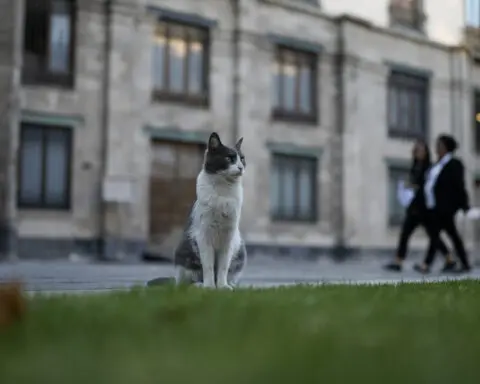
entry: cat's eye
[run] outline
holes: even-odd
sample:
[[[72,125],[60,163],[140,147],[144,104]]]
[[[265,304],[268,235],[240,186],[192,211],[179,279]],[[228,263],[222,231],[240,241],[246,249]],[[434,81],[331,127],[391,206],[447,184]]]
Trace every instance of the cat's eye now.
[[[235,156],[226,156],[226,158],[225,158],[227,161],[232,163],[235,162]]]

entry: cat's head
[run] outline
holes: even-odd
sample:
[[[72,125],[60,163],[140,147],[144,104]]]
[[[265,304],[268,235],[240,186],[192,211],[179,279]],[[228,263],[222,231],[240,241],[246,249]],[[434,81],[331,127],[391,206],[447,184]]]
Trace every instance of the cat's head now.
[[[222,143],[218,134],[213,131],[209,138],[204,161],[204,171],[209,174],[220,175],[232,180],[240,178],[244,173],[246,165],[245,157],[241,149],[243,138],[240,138],[233,148],[226,146]]]

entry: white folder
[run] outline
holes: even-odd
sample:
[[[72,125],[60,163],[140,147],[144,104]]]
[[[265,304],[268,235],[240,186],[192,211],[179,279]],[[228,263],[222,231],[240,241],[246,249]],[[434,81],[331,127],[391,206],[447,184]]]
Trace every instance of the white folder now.
[[[415,195],[415,191],[411,188],[407,188],[404,181],[400,181],[397,186],[397,198],[401,205],[406,208],[410,205]]]
[[[476,220],[480,219],[480,208],[476,207],[472,207],[469,211],[465,213],[465,218],[469,220]]]

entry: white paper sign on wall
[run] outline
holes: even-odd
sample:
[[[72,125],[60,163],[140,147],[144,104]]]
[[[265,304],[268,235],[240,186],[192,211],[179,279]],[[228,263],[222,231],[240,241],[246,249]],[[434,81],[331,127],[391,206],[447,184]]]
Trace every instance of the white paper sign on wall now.
[[[108,202],[125,203],[133,203],[133,182],[126,178],[114,177],[110,177],[105,179],[103,185],[103,197],[104,201]]]

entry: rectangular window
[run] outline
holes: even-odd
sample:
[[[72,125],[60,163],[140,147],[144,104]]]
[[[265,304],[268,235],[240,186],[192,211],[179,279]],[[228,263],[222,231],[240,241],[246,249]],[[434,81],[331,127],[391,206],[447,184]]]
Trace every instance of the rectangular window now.
[[[22,80],[24,84],[35,85],[58,85],[68,87],[73,86],[74,78],[74,46],[75,24],[75,0],[26,0],[24,32],[24,60],[22,74]]]
[[[317,220],[317,158],[274,154],[272,157],[272,165],[270,183],[270,204],[271,216],[274,220],[297,221],[304,221],[313,222]]]
[[[474,136],[474,149],[475,153],[480,155],[480,91],[475,91],[474,94],[474,120],[473,124],[474,132],[473,138]]]
[[[208,29],[171,22],[161,22],[156,25],[153,41],[153,95],[156,100],[174,100],[190,102],[206,105],[208,101]]]
[[[390,0],[390,17],[392,25],[405,27],[417,30],[422,30],[425,18],[423,12],[423,5],[421,0]]]
[[[70,188],[72,137],[71,127],[56,127],[27,123],[22,123],[21,128],[18,184],[18,206],[24,208],[70,209]]]
[[[476,207],[480,206],[480,176],[479,178],[478,176],[474,178],[474,204]]]
[[[394,136],[412,138],[426,138],[428,133],[428,78],[403,73],[395,71],[392,71],[389,77],[388,84],[388,123],[389,135]]]
[[[317,54],[298,51],[278,46],[272,71],[273,115],[275,118],[297,120],[316,121],[317,117],[317,108],[316,104],[317,94],[317,73],[316,69],[318,57]]]
[[[397,195],[398,185],[400,181],[408,182],[409,178],[409,169],[405,167],[388,167],[388,204],[389,220],[389,224],[395,226],[400,225],[403,221],[405,214],[406,209],[402,206],[398,200]]]
[[[475,28],[479,28],[480,26],[480,0],[465,0],[465,14],[466,22],[467,26]]]

